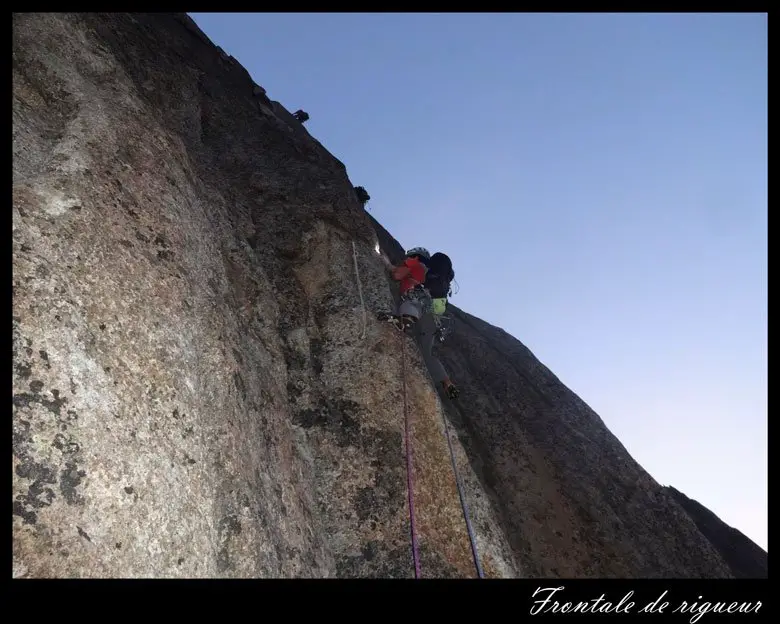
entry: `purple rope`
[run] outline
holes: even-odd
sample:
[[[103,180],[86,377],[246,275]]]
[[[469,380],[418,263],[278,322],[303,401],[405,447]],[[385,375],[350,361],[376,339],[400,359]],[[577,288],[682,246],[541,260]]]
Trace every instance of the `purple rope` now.
[[[413,487],[411,437],[410,432],[407,401],[405,366],[405,340],[406,336],[401,335],[403,400],[404,417],[405,425],[406,449],[407,484],[409,505],[410,521],[410,528],[412,544],[412,549],[415,571],[415,578],[420,579],[420,568],[417,537],[415,522]]]

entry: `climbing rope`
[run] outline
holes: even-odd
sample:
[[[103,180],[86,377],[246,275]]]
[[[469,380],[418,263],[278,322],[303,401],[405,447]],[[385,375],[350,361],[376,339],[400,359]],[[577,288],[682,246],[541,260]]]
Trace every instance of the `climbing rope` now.
[[[405,336],[401,335],[402,385],[406,456],[407,483],[413,560],[415,569],[415,578],[420,578],[419,552],[415,518],[412,450],[410,424],[406,386],[405,355]],[[479,579],[483,579],[484,575],[478,552],[475,534],[472,525],[461,479],[459,473],[451,440],[450,431],[443,409],[441,413],[453,471],[470,543],[471,551]]]
[[[407,472],[407,486],[409,499],[410,525],[413,556],[415,567],[415,577],[420,579],[420,571],[414,508],[413,489],[411,440],[406,385],[405,360],[405,336],[401,335],[402,380],[404,420],[405,424]],[[454,450],[451,440],[450,429],[442,408],[441,414],[453,472],[469,539],[472,555],[479,579],[484,579],[484,573],[481,565],[474,531],[471,522],[463,486],[457,466]]]
[[[362,287],[359,275],[358,266],[356,245],[354,239],[352,242],[353,254],[353,258],[356,277],[361,306],[363,310],[363,326],[362,333],[360,338],[363,339],[365,338],[367,323],[367,314],[362,291]]]
[[[405,336],[401,334],[402,384],[404,421],[405,427],[406,463],[407,475],[407,483],[409,507],[411,540],[412,540],[412,550],[415,572],[415,578],[420,579],[420,568],[417,535],[415,519],[412,468],[412,452],[411,439],[406,387],[405,360]]]
[[[414,502],[414,489],[411,435],[406,383],[405,335],[400,335],[401,349],[401,369],[405,439],[407,482],[412,553],[416,580],[421,577],[418,540],[417,535]],[[450,436],[450,430],[442,409],[442,418],[453,471],[470,543],[473,558],[479,578],[484,578],[477,548],[476,539],[471,522]],[[359,294],[364,316],[363,331],[361,338],[365,338],[366,324],[366,308],[364,303],[358,269],[356,245],[353,239],[353,257]]]
[[[443,408],[441,414],[450,455],[454,475],[468,534],[474,561],[478,575],[481,580],[484,576],[478,553],[475,535],[471,523],[460,476],[458,471],[450,435],[450,431]]]

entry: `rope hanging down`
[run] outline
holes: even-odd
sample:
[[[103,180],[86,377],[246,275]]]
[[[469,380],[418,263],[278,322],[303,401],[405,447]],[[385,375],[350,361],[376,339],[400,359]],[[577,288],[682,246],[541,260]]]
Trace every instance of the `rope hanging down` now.
[[[478,553],[475,535],[471,524],[462,484],[456,462],[453,448],[451,440],[449,427],[443,410],[442,408],[441,414],[444,427],[444,431],[448,446],[454,475],[468,534],[474,561],[479,578],[483,580],[484,576]]]
[[[421,575],[414,503],[414,492],[412,450],[410,424],[406,386],[405,355],[405,336],[401,335],[402,385],[406,456],[407,482],[412,550],[415,573],[415,578],[419,579]],[[448,424],[442,409],[442,416],[445,436],[447,441],[453,471],[470,542],[472,553],[479,578],[484,578],[483,571],[480,563],[475,536],[471,523],[460,477],[457,467]],[[363,324],[361,339],[365,338],[367,323],[367,311],[365,305],[359,273],[356,244],[353,239],[352,243],[353,253],[353,259],[360,303],[363,311]]]
[[[415,572],[415,578],[419,579],[421,574],[420,569],[418,545],[415,519],[413,487],[412,450],[409,417],[407,399],[405,365],[405,336],[401,334],[402,378],[403,410],[404,414],[406,455],[407,483],[409,505],[410,523],[410,528],[412,544],[412,550]]]
[[[419,559],[419,552],[415,518],[412,469],[412,457],[410,427],[408,409],[406,387],[405,360],[405,336],[401,335],[400,340],[401,344],[403,409],[404,415],[406,452],[407,483],[410,519],[410,527],[415,574],[415,578],[419,579],[421,575]],[[356,246],[354,240],[352,242],[354,266],[361,306],[363,310],[363,327],[361,339],[365,338],[367,323],[367,313],[362,291],[362,287],[359,275]]]

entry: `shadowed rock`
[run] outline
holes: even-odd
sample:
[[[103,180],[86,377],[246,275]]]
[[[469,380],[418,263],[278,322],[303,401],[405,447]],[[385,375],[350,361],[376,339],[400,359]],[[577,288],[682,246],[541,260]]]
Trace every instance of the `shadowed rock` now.
[[[731,569],[733,575],[738,578],[768,578],[768,553],[740,531],[727,525],[708,509],[696,501],[691,499],[673,487],[666,487],[665,490],[686,510],[702,533],[712,544],[721,555]]]

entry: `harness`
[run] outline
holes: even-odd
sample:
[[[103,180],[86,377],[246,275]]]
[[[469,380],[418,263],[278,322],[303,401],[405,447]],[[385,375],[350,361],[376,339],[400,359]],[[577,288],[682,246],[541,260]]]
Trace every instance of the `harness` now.
[[[424,313],[432,309],[432,300],[429,292],[422,284],[418,284],[408,290],[400,296],[400,301],[417,301],[421,306],[423,314]]]
[[[421,283],[400,296],[401,302],[406,301],[416,301],[420,306],[422,315],[431,312],[436,328],[436,336],[439,342],[443,342],[454,330],[454,319],[450,314],[446,314],[446,308],[447,298],[432,298],[429,291]]]

